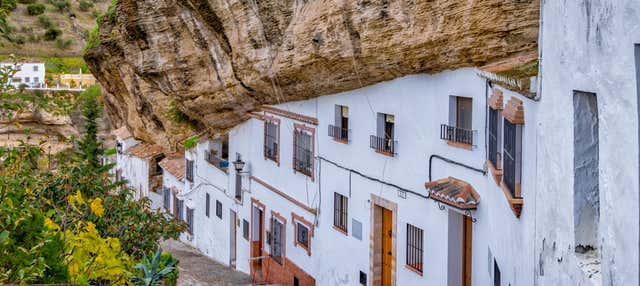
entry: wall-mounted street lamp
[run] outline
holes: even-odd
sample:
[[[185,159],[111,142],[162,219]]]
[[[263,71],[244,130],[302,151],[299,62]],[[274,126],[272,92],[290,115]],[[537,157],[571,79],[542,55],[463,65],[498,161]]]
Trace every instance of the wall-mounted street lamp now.
[[[122,152],[122,143],[118,142],[116,144],[116,150],[118,154],[121,154]]]
[[[241,178],[242,170],[243,170],[246,163],[246,162],[242,161],[241,159],[241,155],[238,153],[236,153],[236,160],[232,162],[233,166],[236,171],[235,179],[236,177],[236,183],[235,198],[240,201],[242,200],[242,182]]]

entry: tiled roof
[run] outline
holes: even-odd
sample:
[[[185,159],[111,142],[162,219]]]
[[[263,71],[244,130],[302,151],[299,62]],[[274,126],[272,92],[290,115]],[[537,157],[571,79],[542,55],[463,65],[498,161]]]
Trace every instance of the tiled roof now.
[[[123,154],[127,155],[140,158],[148,158],[153,156],[158,155],[163,153],[163,150],[161,146],[151,144],[147,143],[143,143],[136,145],[127,149]]]
[[[426,183],[425,186],[429,193],[431,199],[433,199],[462,210],[471,210],[476,209],[480,201],[480,197],[471,185],[465,182],[452,177],[450,177]]]
[[[169,173],[175,177],[179,180],[180,180],[184,179],[185,175],[185,162],[184,158],[164,158],[159,164],[163,169],[165,171]]]
[[[122,127],[113,131],[112,134],[116,136],[119,139],[127,139],[133,137],[133,136],[126,126],[122,126]]]
[[[508,71],[536,60],[538,57],[537,51],[533,52],[508,58],[488,65],[483,66],[479,68],[480,70],[492,73],[496,73]]]

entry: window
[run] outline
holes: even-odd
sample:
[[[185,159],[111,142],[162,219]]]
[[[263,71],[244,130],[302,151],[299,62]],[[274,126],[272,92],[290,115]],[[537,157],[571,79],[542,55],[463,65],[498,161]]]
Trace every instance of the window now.
[[[275,121],[265,121],[265,137],[264,154],[265,158],[272,160],[279,163],[278,149],[279,145],[279,122]]]
[[[193,233],[193,226],[194,228],[193,221],[193,217],[194,209],[187,208],[186,211],[186,222],[188,227],[187,229],[189,233]]]
[[[294,158],[293,162],[295,171],[302,173],[308,176],[313,176],[313,129],[309,130],[307,127],[297,125],[294,131]]]
[[[394,115],[392,115],[381,113],[377,113],[377,135],[372,135],[370,138],[370,147],[378,152],[389,155],[394,155],[396,150],[395,146],[396,142],[394,141],[395,131],[395,119]]]
[[[512,197],[520,197],[520,189],[519,182],[520,184],[521,144],[521,125],[517,125],[510,122],[509,120],[505,119],[504,122],[504,143],[503,154],[504,152],[503,161],[503,181],[505,185]]]
[[[499,110],[489,107],[488,137],[488,161],[491,163],[493,168],[497,170],[501,169],[500,145],[499,142],[501,142],[501,137],[500,130],[502,125],[500,119],[501,115]]]
[[[500,286],[501,284],[501,273],[498,265],[496,260],[494,258],[494,286]]]
[[[304,248],[308,248],[309,246],[309,230],[304,224],[300,223],[296,223],[296,230],[297,228],[296,235],[296,242]]]
[[[193,182],[194,170],[194,161],[192,160],[186,160],[186,177],[187,181],[192,182]]]
[[[360,285],[367,285],[367,274],[362,271],[359,271],[359,279]]]
[[[283,243],[284,236],[283,231],[284,233],[284,227],[283,223],[278,220],[278,219],[274,217],[271,224],[271,241],[272,239],[271,247],[271,251],[270,255],[275,261],[281,264],[283,263],[283,252],[284,241]]]
[[[205,195],[205,213],[206,217],[209,217],[210,215],[210,196],[207,192]]]
[[[293,286],[299,286],[299,280],[298,278],[294,276],[293,279]]]
[[[34,65],[33,67],[33,71],[36,71],[37,72],[39,68],[37,65]]]
[[[34,83],[39,83],[39,77],[34,77],[33,79]]]
[[[345,143],[349,141],[349,109],[347,106],[335,105],[335,120],[334,125],[329,125],[329,136],[334,138],[337,141]]]
[[[177,219],[182,220],[184,220],[183,212],[184,206],[184,201],[182,200],[177,200],[177,204],[176,215]]]
[[[25,77],[25,82],[28,83],[30,82],[30,77]]]
[[[160,163],[165,157],[166,156],[162,154],[154,158],[154,160],[152,160],[153,171],[151,174],[152,175],[158,175],[163,173],[163,170],[160,164]]]
[[[423,230],[410,224],[407,224],[407,242],[406,264],[411,268],[421,273],[422,273],[423,269]]]
[[[248,241],[249,241],[249,222],[247,220],[243,219],[243,238]]]
[[[220,201],[216,200],[216,216],[221,219],[222,219],[222,203]]]
[[[337,193],[334,193],[334,227],[343,232],[347,234],[347,204],[348,200],[347,197]]]
[[[168,188],[163,188],[163,206],[165,209],[165,210],[169,211],[170,207],[171,195],[171,190]]]
[[[450,145],[468,148],[468,146],[457,145],[456,143],[466,145],[473,145],[474,132],[472,129],[472,98],[454,96],[449,96],[449,120],[448,124],[441,124],[441,139],[448,141]]]

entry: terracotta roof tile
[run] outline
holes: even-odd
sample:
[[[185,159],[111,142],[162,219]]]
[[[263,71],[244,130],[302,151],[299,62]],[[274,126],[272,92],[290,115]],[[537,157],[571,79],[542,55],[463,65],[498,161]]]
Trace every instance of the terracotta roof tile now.
[[[126,126],[122,126],[122,127],[113,131],[112,134],[116,136],[116,138],[121,139],[127,139],[133,137],[133,136]]]
[[[148,158],[153,156],[158,155],[163,153],[163,150],[161,146],[151,144],[147,143],[143,143],[136,145],[127,149],[123,154],[127,155],[140,158]]]
[[[162,170],[166,171],[175,177],[179,180],[180,180],[184,179],[185,175],[185,159],[183,158],[165,158],[158,164],[164,169]]]
[[[431,199],[438,201],[462,210],[469,210],[476,209],[480,201],[480,197],[471,185],[458,179],[451,177],[449,177],[434,181],[425,183],[425,186],[429,193]]]

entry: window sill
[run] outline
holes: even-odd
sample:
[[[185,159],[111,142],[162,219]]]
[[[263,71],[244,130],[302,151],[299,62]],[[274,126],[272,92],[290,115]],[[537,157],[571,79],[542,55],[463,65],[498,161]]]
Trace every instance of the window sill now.
[[[333,229],[347,236],[348,236],[348,235],[347,231],[340,228],[334,225],[333,226],[332,225]]]
[[[502,174],[502,170],[500,169],[495,168],[490,160],[486,160],[486,164],[491,173],[494,180],[499,187],[501,184]]]
[[[507,199],[512,211],[517,218],[521,217],[520,216],[523,205],[523,199],[521,198],[516,198],[512,197],[510,190],[507,187],[503,182],[502,183],[501,181],[500,186]]]
[[[269,157],[265,156],[265,158],[264,156],[265,160],[272,161],[278,165],[276,166],[280,166],[280,164],[279,159]]]
[[[344,144],[348,144],[349,143],[348,139],[334,138],[333,137],[333,141]]]
[[[302,249],[306,252],[307,252],[308,256],[311,256],[311,252],[309,247],[308,246],[306,247],[300,243],[298,243],[298,242],[294,240],[294,246],[297,247],[301,248]]]
[[[413,267],[409,265],[405,265],[405,268],[417,274],[418,275],[423,276],[423,272],[418,270]]]
[[[376,153],[387,156],[391,157],[395,157],[395,154],[388,151],[379,150],[375,150]]]
[[[471,150],[473,149],[473,145],[468,144],[464,143],[456,142],[447,140],[447,144],[450,146],[467,150]]]

